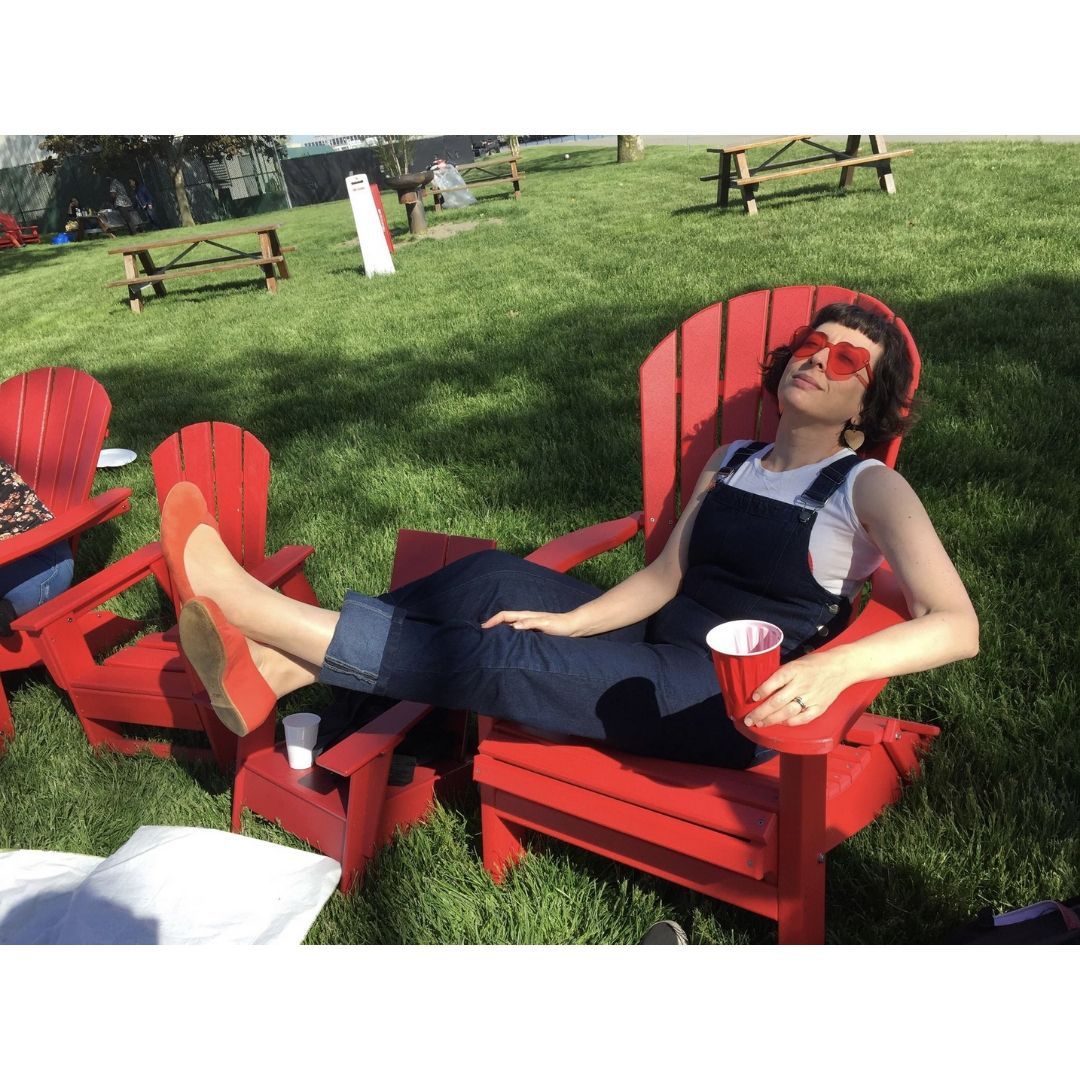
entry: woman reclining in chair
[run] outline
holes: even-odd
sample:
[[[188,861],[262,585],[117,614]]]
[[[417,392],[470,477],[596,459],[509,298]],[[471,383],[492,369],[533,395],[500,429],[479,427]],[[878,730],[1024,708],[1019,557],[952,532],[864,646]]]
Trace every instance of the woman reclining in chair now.
[[[845,688],[859,681],[931,669],[978,652],[978,622],[968,595],[916,494],[897,472],[853,453],[863,440],[885,440],[902,431],[912,371],[900,332],[887,321],[854,305],[828,306],[766,361],[765,384],[782,409],[775,443],[722,445],[708,461],[665,549],[651,564],[606,592],[500,551],[479,552],[379,598],[347,592],[340,612],[305,605],[263,586],[232,561],[195,485],[179,484],[169,492],[162,513],[162,546],[182,599],[180,639],[223,724],[240,735],[265,719],[278,697],[316,681],[357,691],[500,716],[543,731],[600,740],[633,753],[741,768],[753,763],[757,746],[724,718],[724,705],[704,637],[720,621],[752,617],[776,623],[784,631],[783,665],[758,688],[746,725],[804,724],[821,715]],[[822,654],[811,651],[845,626],[861,585],[885,558],[899,578],[913,618]]]

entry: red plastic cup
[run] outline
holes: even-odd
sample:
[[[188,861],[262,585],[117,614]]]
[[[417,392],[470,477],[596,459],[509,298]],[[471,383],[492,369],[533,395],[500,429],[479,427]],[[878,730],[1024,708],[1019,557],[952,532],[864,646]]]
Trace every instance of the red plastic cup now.
[[[710,649],[728,714],[732,719],[739,720],[745,717],[757,703],[752,700],[752,693],[780,666],[780,648],[784,635],[780,628],[771,623],[755,620],[739,620],[723,623],[713,628],[707,636],[706,641]]]

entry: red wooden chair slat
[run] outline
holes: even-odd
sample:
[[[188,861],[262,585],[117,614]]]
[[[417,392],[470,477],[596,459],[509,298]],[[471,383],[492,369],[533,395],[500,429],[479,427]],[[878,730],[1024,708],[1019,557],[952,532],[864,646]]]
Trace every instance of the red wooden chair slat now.
[[[685,507],[691,496],[698,477],[717,445],[716,417],[720,383],[720,347],[723,316],[723,304],[715,304],[687,319],[682,325],[681,358],[681,443],[680,508]]]
[[[212,427],[209,421],[186,426],[177,434],[180,444],[184,480],[195,484],[200,489],[211,513],[217,516],[217,494],[215,482]],[[232,554],[239,560],[243,553],[230,547]]]
[[[824,307],[834,303],[857,303],[860,294],[852,290],[836,286],[819,286],[816,291],[814,309],[815,313]],[[883,310],[889,310],[882,305]]]
[[[174,434],[160,443],[151,453],[150,457],[154,478],[159,513],[168,489],[184,479],[183,465],[181,456],[179,434]]]
[[[259,439],[245,431],[241,448],[243,473],[246,479],[243,490],[242,527],[243,562],[249,569],[253,568],[265,557],[270,476],[270,455]]]
[[[777,920],[779,941],[810,943],[824,940],[824,853],[871,822],[888,803],[898,800],[905,778],[918,770],[919,756],[938,732],[934,727],[864,712],[885,680],[851,686],[822,719],[802,728],[771,728],[750,734],[756,739],[781,754],[743,773],[697,765],[652,761],[580,741],[538,738],[508,722],[482,717],[475,767],[480,788],[485,866],[497,881],[521,854],[525,830],[538,831]],[[774,437],[777,413],[767,394],[761,404],[761,363],[766,351],[789,339],[791,332],[830,302],[854,302],[892,318],[890,310],[878,300],[836,287],[793,286],[734,297],[727,306],[719,441]],[[716,432],[716,420],[695,404],[683,406],[682,421],[693,428],[680,438],[676,429],[674,335],[667,336],[640,368],[646,557],[655,557],[671,530],[665,514],[674,510],[675,454],[683,452],[684,492],[707,450],[697,442],[701,429]],[[887,565],[874,575],[870,601],[848,629],[823,648],[831,648],[909,618],[901,591]],[[683,396],[707,391],[710,379],[697,370],[697,352],[708,355],[712,327],[721,325],[713,307],[684,322],[682,386]],[[907,328],[897,319],[914,368],[912,391],[918,383],[919,357]],[[900,438],[869,450],[890,465],[896,460]],[[755,828],[762,830],[742,866],[731,859]],[[721,837],[699,840],[680,823],[719,830]],[[598,551],[596,545],[578,546],[578,561]],[[616,530],[604,551],[626,539]],[[565,537],[539,550],[561,550]],[[707,807],[709,791],[723,806]],[[560,569],[574,564],[561,553]]]
[[[253,557],[253,565],[265,556],[264,535],[250,544],[246,543],[245,513],[249,496],[248,483],[255,489],[251,494],[252,499],[261,501],[265,508],[269,484],[262,485],[262,475],[257,478],[245,475],[244,442],[242,429],[230,424],[214,423],[211,428],[213,467],[214,505],[220,534],[227,547],[242,565],[247,565],[248,557]]]
[[[0,546],[0,563],[53,544],[58,539],[67,539],[75,551],[81,531],[128,510],[130,488],[114,488],[90,500],[90,493],[112,406],[104,388],[89,374],[72,368],[38,368],[0,382],[0,458],[13,467],[36,492],[54,515],[53,520]],[[36,638],[16,627],[0,649],[0,672],[19,670],[39,664],[44,660]],[[0,684],[0,752],[15,732],[5,691]],[[97,636],[102,646],[108,644],[108,629],[104,622],[91,632],[105,630],[105,637]],[[33,547],[35,535],[42,538]]]
[[[720,444],[726,444],[737,438],[752,437],[756,430],[761,391],[760,365],[764,352],[770,294],[765,290],[735,298],[729,302],[723,376]]]
[[[673,331],[653,351],[639,372],[642,406],[641,413],[641,429],[646,561],[651,562],[661,551],[675,523],[676,512],[675,501],[678,442],[676,436],[676,377],[677,335]]]
[[[813,304],[815,289],[810,286],[797,286],[775,291],[772,300],[766,349],[766,353],[789,341],[793,332],[797,327],[808,324],[812,318]],[[772,441],[776,433],[779,417],[776,400],[770,394],[763,394],[758,438],[765,441]]]

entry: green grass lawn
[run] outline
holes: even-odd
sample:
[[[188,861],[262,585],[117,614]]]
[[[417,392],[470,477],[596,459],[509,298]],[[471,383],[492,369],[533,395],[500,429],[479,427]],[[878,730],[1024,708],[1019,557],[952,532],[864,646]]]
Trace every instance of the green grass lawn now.
[[[862,169],[850,193],[838,194],[834,173],[762,186],[757,219],[714,209],[715,185],[697,181],[717,164],[702,148],[650,147],[644,162],[616,167],[614,149],[526,150],[520,202],[483,187],[477,205],[428,219],[476,226],[441,238],[408,238],[403,208],[386,201],[398,245],[394,276],[364,278],[348,201],[277,213],[292,275],[272,297],[250,271],[182,279],[135,316],[123,290],[103,287],[123,270],[108,241],[0,252],[0,378],[46,363],[83,367],[104,383],[114,404],[109,443],[138,451],[136,464],[99,474],[95,491],[120,483],[135,488],[132,512],[86,536],[76,570],[83,576],[158,535],[149,454],[161,439],[193,420],[226,419],[254,431],[273,454],[269,545],[306,541],[318,549],[308,571],[321,601],[336,607],[345,589],[385,589],[399,526],[489,536],[518,554],[573,528],[639,508],[636,369],[660,337],[702,306],[755,288],[828,282],[875,294],[906,319],[924,356],[922,423],[906,439],[899,466],[922,497],[969,590],[982,622],[982,651],[974,661],[892,681],[875,710],[943,727],[921,781],[877,822],[829,856],[827,935],[833,943],[933,942],[983,904],[1008,907],[1080,892],[1080,765],[1076,676],[1080,465],[1074,418],[1080,414],[1080,228],[1075,210],[1080,144],[993,142],[924,145],[896,163],[898,195],[889,199]],[[656,917],[676,917],[697,943],[773,941],[775,924],[541,837],[502,888],[493,887],[480,865],[478,800],[470,793],[386,849],[355,896],[331,898],[307,939],[314,943],[633,942]],[[142,823],[229,828],[230,784],[225,776],[178,762],[91,754],[69,703],[43,672],[7,677],[18,737],[0,762],[0,846],[110,854]],[[638,565],[637,544],[583,567],[590,580],[609,586]],[[248,834],[298,844],[273,826],[250,819]],[[297,700],[324,701],[317,688]]]

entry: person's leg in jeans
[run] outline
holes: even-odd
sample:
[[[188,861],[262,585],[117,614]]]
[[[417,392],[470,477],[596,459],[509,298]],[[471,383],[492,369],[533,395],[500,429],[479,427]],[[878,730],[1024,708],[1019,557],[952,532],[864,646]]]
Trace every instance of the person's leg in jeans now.
[[[549,731],[606,740],[638,752],[701,760],[742,764],[743,740],[724,719],[719,691],[708,655],[669,645],[644,644],[644,624],[589,638],[564,638],[499,626],[485,631],[479,623],[507,606],[569,610],[598,594],[594,587],[501,553],[486,553],[454,563],[422,581],[377,598],[349,592],[341,613],[313,607],[287,598],[256,581],[234,562],[212,527],[195,526],[184,548],[184,568],[194,593],[209,600],[186,604],[180,621],[183,646],[214,699],[213,682],[225,709],[218,714],[229,725],[236,719],[244,733],[243,686],[259,686],[247,715],[261,719],[271,702],[265,687],[277,697],[317,680],[362,692],[499,715]],[[234,674],[245,664],[249,675]]]
[[[70,546],[66,541],[60,541],[47,548],[6,565],[0,567],[0,597],[10,604],[16,616],[20,616],[44,603],[69,587],[73,576],[73,561]]]

